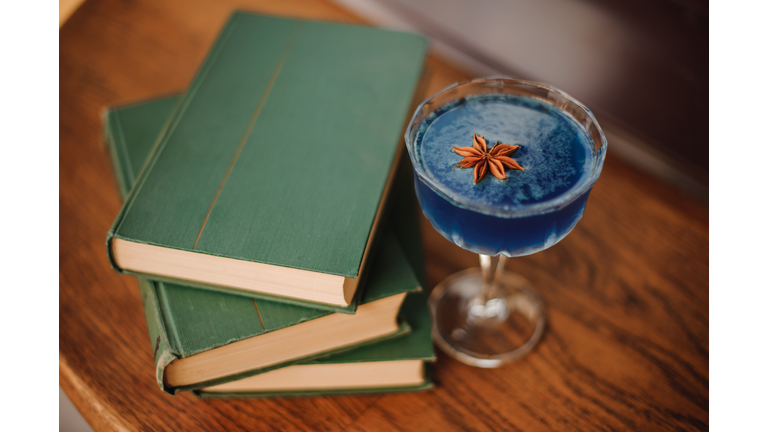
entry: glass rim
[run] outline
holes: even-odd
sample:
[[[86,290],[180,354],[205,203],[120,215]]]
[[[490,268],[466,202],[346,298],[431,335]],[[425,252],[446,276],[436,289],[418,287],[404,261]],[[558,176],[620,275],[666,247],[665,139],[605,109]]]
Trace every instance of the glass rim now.
[[[520,217],[551,212],[561,209],[574,201],[591,188],[599,176],[604,162],[607,146],[605,135],[591,111],[583,104],[568,94],[553,86],[529,80],[524,80],[503,76],[491,76],[453,83],[426,99],[418,105],[410,120],[405,132],[404,138],[414,171],[421,181],[444,198],[460,207],[470,210],[499,217],[509,218]],[[501,208],[485,204],[476,203],[453,193],[445,186],[430,178],[424,171],[416,159],[414,144],[411,139],[411,135],[414,124],[424,107],[437,97],[455,88],[480,83],[493,81],[508,82],[525,85],[554,92],[572,103],[589,118],[599,134],[600,148],[594,152],[595,163],[589,176],[586,180],[581,181],[563,194],[549,200],[517,206]],[[543,99],[538,99],[543,102],[552,105],[550,101]],[[587,132],[595,145],[594,138]]]

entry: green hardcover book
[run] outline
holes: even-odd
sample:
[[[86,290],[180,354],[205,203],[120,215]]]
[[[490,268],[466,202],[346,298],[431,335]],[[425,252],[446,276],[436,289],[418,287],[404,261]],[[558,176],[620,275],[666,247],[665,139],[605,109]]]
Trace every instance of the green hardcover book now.
[[[353,314],[359,297],[356,293],[374,237],[402,145],[402,132],[421,72],[427,43],[421,36],[371,28],[234,13],[229,20],[184,96],[179,100],[107,237],[107,249],[113,266],[122,272],[259,297],[271,296],[281,301],[308,302]]]
[[[413,331],[402,336],[355,348],[348,351],[274,370],[258,375],[194,391],[202,397],[262,397],[375,392],[415,390],[429,389],[433,386],[431,375],[431,363],[435,360],[431,336],[431,325],[426,296],[421,292],[410,294],[403,305],[403,314]]]
[[[121,197],[125,199],[147,159],[158,136],[169,118],[180,98],[179,94],[174,94],[148,101],[137,102],[105,111],[103,121],[104,126],[105,142],[109,147]]]
[[[193,289],[175,284],[139,278],[155,358],[158,385],[169,393],[222,384],[336,352],[351,349],[349,362],[367,363],[356,366],[358,375],[367,372],[381,374],[381,369],[401,368],[388,374],[394,380],[390,386],[377,385],[369,379],[368,386],[363,388],[357,375],[347,375],[347,379],[356,378],[354,388],[333,388],[328,391],[363,391],[367,388],[412,389],[429,387],[432,381],[422,369],[414,370],[415,364],[432,359],[431,340],[425,340],[422,331],[405,339],[408,350],[393,351],[391,356],[373,356],[375,349],[357,358],[354,353],[364,348],[351,348],[355,344],[369,343],[408,332],[406,321],[399,324],[395,319],[406,292],[420,289],[423,279],[423,264],[418,230],[413,221],[415,210],[408,171],[405,166],[398,172],[391,211],[397,216],[388,218],[384,237],[374,252],[369,281],[359,309],[354,316],[260,299],[255,299],[213,291]],[[150,150],[151,137],[162,129],[162,119],[170,114],[178,97],[170,97],[107,111],[105,133],[122,194],[129,190],[142,162]],[[413,291],[405,299],[404,312],[418,331],[425,317],[413,317],[418,312],[428,317],[424,295]],[[397,241],[409,246],[408,254],[404,254]],[[214,389],[209,393],[216,395],[233,393]],[[251,384],[249,393],[265,393],[252,391],[262,384]],[[327,364],[337,364],[341,361],[336,357]],[[419,385],[394,385],[414,382],[419,380]],[[120,133],[124,139],[108,139]],[[415,276],[409,262],[419,271]],[[323,376],[330,376],[326,366]],[[311,391],[319,391],[317,383]],[[338,382],[344,384],[343,376]]]
[[[418,285],[395,242],[386,242],[394,245],[393,254],[378,253],[376,267],[390,267],[385,275],[379,274],[376,268],[372,269],[372,279],[355,316],[261,299],[256,299],[219,292],[193,289],[175,284],[139,278],[146,315],[154,350],[158,383],[162,389],[172,394],[182,391],[217,385],[351,348],[357,345],[380,340],[409,332],[408,323],[398,316],[400,307],[406,297],[405,293],[389,294],[404,287],[415,289]]]

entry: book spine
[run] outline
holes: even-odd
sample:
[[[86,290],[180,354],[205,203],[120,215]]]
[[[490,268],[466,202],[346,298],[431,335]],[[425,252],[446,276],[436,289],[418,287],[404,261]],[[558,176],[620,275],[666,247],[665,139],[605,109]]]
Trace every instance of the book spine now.
[[[112,239],[119,236],[118,232],[125,215],[129,210],[138,192],[142,188],[143,184],[166,144],[171,134],[175,128],[206,77],[210,69],[232,33],[239,15],[235,13],[230,17],[229,21],[222,31],[208,56],[201,66],[189,89],[179,101],[176,106],[173,113],[169,118],[151,151],[149,156],[144,165],[114,222],[106,236],[107,253],[111,266],[122,274],[124,270],[117,265],[112,249]]]
[[[166,387],[164,383],[164,372],[166,367],[178,358],[173,349],[167,333],[165,323],[161,311],[154,283],[152,281],[142,278],[138,278],[139,285],[145,312],[145,316],[149,332],[150,339],[153,349],[153,353],[156,366],[156,378],[158,385],[162,391],[171,394],[175,394],[175,391]]]

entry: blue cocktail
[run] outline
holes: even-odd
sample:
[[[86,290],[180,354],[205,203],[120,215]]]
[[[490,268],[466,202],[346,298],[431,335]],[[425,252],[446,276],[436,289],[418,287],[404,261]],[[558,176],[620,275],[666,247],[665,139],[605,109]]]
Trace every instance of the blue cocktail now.
[[[477,80],[453,85],[430,98],[419,106],[406,133],[406,142],[414,168],[416,192],[424,214],[438,232],[462,248],[481,254],[482,272],[468,271],[452,277],[434,290],[432,298],[435,321],[435,338],[441,346],[460,360],[479,366],[492,367],[520,356],[531,349],[543,330],[544,317],[540,300],[519,276],[503,275],[504,257],[527,255],[551,247],[571,231],[583,214],[589,193],[601,170],[606,150],[605,138],[590,111],[569,96],[553,88],[532,82],[499,78]],[[514,335],[509,327],[525,327],[524,321],[532,322],[529,337]],[[493,269],[491,256],[502,256],[498,272]]]

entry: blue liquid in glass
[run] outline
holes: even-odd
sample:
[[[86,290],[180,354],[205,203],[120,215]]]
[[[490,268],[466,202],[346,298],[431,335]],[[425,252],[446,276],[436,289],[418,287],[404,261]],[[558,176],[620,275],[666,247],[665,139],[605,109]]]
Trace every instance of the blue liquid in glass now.
[[[570,232],[582,216],[591,187],[561,205],[532,212],[532,206],[553,201],[587,182],[595,164],[595,153],[592,141],[582,127],[570,117],[551,105],[534,99],[514,95],[486,94],[472,96],[447,104],[428,116],[417,131],[413,147],[415,159],[431,182],[438,184],[443,192],[438,192],[416,175],[416,191],[424,214],[438,232],[461,247],[480,254],[516,256],[531,254],[552,246]],[[526,171],[506,169],[507,180],[499,180],[489,173],[476,185],[473,180],[473,169],[462,169],[455,165],[463,158],[452,151],[452,146],[461,147],[471,146],[473,133],[484,136],[490,149],[497,142],[521,146],[512,156]]]

